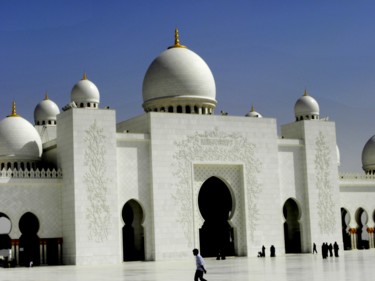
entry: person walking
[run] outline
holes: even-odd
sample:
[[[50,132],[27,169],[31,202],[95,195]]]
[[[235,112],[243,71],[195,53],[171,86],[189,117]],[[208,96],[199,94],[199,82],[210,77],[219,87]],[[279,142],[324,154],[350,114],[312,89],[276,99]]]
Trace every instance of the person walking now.
[[[199,250],[197,249],[193,249],[193,255],[195,256],[196,262],[196,269],[194,277],[194,281],[198,281],[198,279],[202,281],[208,281],[202,277],[204,273],[206,274],[207,272],[204,266],[205,265],[203,257],[199,254]]]
[[[337,243],[338,242],[334,242],[334,246],[332,247],[334,247],[334,251],[335,257],[339,257],[338,251],[339,253],[339,247]]]
[[[328,246],[329,253],[330,257],[333,257],[333,247],[331,242]]]
[[[313,243],[313,254],[316,254],[314,253],[318,254],[316,245],[317,244]]]
[[[276,257],[275,253],[275,249],[274,245],[271,245],[270,250],[270,256],[272,257]]]

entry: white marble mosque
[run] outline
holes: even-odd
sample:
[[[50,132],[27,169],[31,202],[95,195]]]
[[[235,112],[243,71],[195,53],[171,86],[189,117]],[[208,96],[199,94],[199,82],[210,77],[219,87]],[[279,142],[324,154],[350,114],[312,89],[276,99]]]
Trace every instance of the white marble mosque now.
[[[198,247],[204,257],[229,256],[254,256],[263,246],[276,246],[278,255],[289,253],[311,253],[313,242],[320,246],[323,242],[338,243],[345,250],[374,248],[375,208],[375,135],[364,146],[362,158],[364,172],[360,174],[343,174],[339,173],[340,159],[336,138],[335,122],[320,118],[319,103],[306,92],[296,93],[295,120],[278,128],[277,119],[264,116],[252,109],[242,117],[214,113],[217,102],[215,81],[208,65],[199,55],[180,43],[177,29],[174,44],[155,58],[145,72],[143,83],[143,102],[144,114],[116,123],[115,109],[101,108],[99,89],[85,76],[74,85],[67,103],[61,110],[47,95],[34,109],[34,124],[17,115],[15,102],[9,115],[0,121],[0,253],[10,251],[14,265],[64,264],[75,265],[115,264],[133,260],[162,260],[191,259],[191,248]]]

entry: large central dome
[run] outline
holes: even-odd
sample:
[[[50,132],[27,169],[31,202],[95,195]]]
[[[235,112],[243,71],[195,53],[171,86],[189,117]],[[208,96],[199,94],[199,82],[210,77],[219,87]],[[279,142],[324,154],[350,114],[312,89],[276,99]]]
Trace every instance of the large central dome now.
[[[147,71],[143,83],[143,107],[146,112],[153,111],[157,111],[189,113],[211,114],[216,105],[216,88],[214,78],[210,69],[203,59],[195,53],[183,46],[179,44],[178,31],[176,30],[175,44],[163,52],[152,62]]]

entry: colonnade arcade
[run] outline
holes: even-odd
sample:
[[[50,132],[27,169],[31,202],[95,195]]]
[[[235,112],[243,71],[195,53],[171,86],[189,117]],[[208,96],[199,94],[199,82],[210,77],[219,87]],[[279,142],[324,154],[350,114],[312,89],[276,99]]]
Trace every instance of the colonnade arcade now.
[[[62,237],[45,238],[41,238],[38,236],[39,226],[39,220],[32,212],[25,212],[20,218],[18,224],[19,230],[21,234],[18,239],[11,238],[10,233],[13,225],[11,220],[5,213],[0,213],[0,246],[2,261],[6,261],[8,263],[3,265],[4,267],[13,266],[24,266],[28,267],[34,265],[57,265],[62,264]]]
[[[356,249],[364,249],[375,248],[375,209],[369,214],[363,207],[358,207],[353,215],[345,208],[341,208],[342,233],[343,237],[344,247],[345,250]]]

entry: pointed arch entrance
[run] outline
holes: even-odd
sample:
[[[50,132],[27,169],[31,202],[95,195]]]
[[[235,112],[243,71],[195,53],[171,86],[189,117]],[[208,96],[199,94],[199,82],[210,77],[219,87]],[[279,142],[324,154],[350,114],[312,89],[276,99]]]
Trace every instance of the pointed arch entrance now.
[[[144,249],[144,229],[142,225],[144,218],[143,210],[139,203],[136,200],[130,199],[124,206],[122,210],[122,217],[125,224],[122,229],[123,241],[123,261],[145,260]]]
[[[342,230],[343,242],[344,246],[344,250],[348,250],[352,248],[351,241],[350,232],[349,234],[350,225],[349,227],[350,221],[350,215],[348,211],[344,208],[341,208],[341,216]]]
[[[233,206],[231,193],[225,183],[217,177],[211,177],[204,182],[198,194],[198,204],[200,212],[204,220],[203,224],[199,231],[200,246],[201,254],[206,257],[216,257],[224,259],[229,255],[234,255],[233,229],[229,223]]]
[[[285,220],[284,225],[285,253],[301,253],[301,232],[299,220],[301,215],[297,204],[295,200],[290,197],[285,203],[283,207],[283,213]]]
[[[5,249],[11,249],[11,239],[9,235],[9,234],[11,230],[12,226],[11,222],[9,218],[6,214],[2,213],[0,213],[0,250]]]
[[[20,219],[19,224],[19,228],[22,234],[19,239],[19,247],[20,251],[19,256],[20,265],[26,266],[30,266],[31,261],[33,265],[40,265],[40,240],[37,234],[39,230],[39,221],[37,217],[31,212],[26,212]]]
[[[368,249],[369,247],[369,236],[367,231],[368,215],[366,211],[362,208],[360,208],[356,211],[355,218],[358,226],[357,229],[357,249]]]

